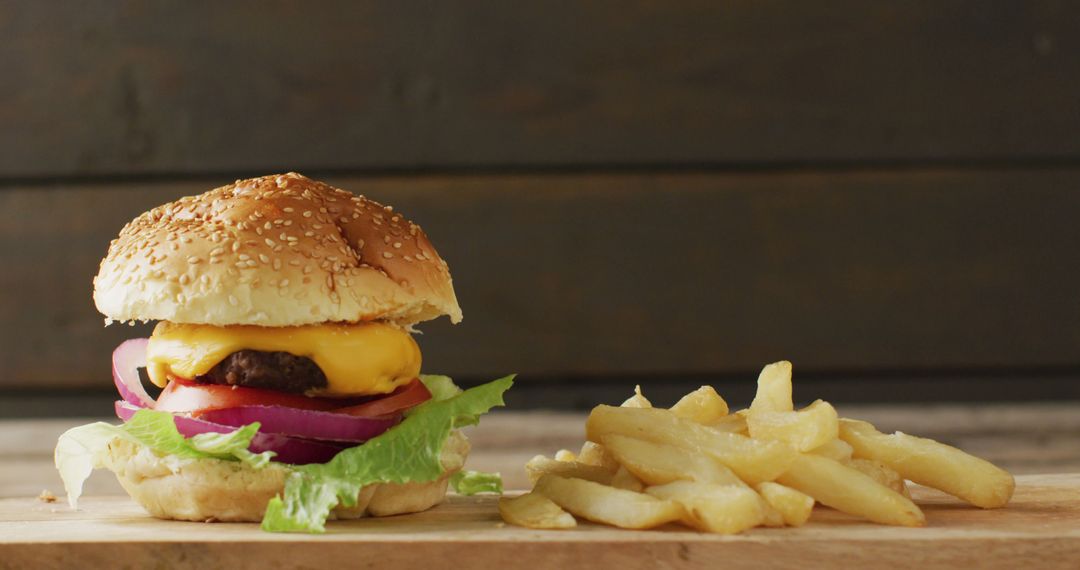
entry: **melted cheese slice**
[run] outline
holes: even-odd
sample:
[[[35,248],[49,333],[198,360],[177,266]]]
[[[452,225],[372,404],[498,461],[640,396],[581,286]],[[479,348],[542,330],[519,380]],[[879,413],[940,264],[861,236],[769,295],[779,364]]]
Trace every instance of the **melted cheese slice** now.
[[[327,387],[307,394],[323,396],[350,396],[387,393],[415,378],[420,371],[421,357],[418,345],[408,332],[383,323],[329,324],[295,327],[228,326],[222,327],[161,322],[156,327],[148,345],[148,375],[154,384],[164,388],[170,376],[190,379],[206,373],[230,354],[245,349],[260,351],[281,351],[312,359],[327,376]]]

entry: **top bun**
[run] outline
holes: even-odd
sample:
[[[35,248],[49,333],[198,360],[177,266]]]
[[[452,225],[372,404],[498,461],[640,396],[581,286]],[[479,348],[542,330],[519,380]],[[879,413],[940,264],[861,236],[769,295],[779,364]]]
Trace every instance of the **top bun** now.
[[[159,320],[191,324],[285,326],[381,320],[406,326],[446,314],[456,324],[462,317],[448,269],[420,227],[379,203],[293,173],[244,180],[155,208],[132,220],[113,241],[94,281],[94,299],[98,309],[112,321]]]

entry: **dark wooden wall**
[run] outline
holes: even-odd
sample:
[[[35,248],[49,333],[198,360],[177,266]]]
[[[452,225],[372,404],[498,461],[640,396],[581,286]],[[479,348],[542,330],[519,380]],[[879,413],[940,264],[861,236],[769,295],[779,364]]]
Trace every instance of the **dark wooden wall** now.
[[[1071,382],[1080,366],[1080,81],[1080,5],[1063,2],[454,2],[130,2],[2,2],[0,8],[0,289],[1,394],[108,386],[108,353],[116,342],[145,328],[104,327],[90,300],[90,280],[109,241],[126,221],[148,207],[246,176],[295,169],[393,204],[424,225],[451,264],[466,317],[463,325],[430,324],[421,340],[429,367],[472,379],[517,370],[536,395],[627,380],[676,383],[745,376],[766,361],[788,357],[813,378],[851,378],[852,391],[886,399],[902,388],[895,378],[998,378],[981,386],[1023,386],[1038,397],[1078,396]]]

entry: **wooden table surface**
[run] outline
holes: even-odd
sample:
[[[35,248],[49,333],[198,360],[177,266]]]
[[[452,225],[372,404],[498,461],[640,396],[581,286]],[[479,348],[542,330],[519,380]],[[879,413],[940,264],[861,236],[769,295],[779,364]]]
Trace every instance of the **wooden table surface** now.
[[[862,405],[838,406],[840,414],[873,421],[881,430],[898,430],[934,438],[957,446],[988,459],[1018,474],[1080,472],[1080,402],[1058,403],[911,405]],[[585,414],[569,412],[514,412],[500,411],[485,417],[479,426],[469,429],[473,448],[468,464],[468,468],[502,472],[507,489],[521,489],[529,487],[522,465],[536,453],[551,454],[561,448],[578,449],[583,439]],[[0,420],[0,498],[36,497],[44,488],[62,496],[62,486],[52,464],[52,450],[58,435],[67,428],[90,421],[85,419]],[[86,493],[91,496],[123,494],[112,474],[99,471],[88,481]]]
[[[756,528],[732,537],[698,532],[674,524],[650,531],[630,531],[582,522],[574,529],[554,531],[531,530],[502,523],[493,496],[449,497],[445,504],[419,514],[330,524],[324,535],[264,533],[254,524],[210,524],[155,520],[125,497],[96,497],[86,500],[79,512],[29,499],[0,499],[0,569],[34,568],[228,568],[234,570],[280,568],[426,568],[441,567],[490,569],[523,568],[618,568],[624,570],[664,568],[707,569],[891,568],[1008,570],[1029,567],[1045,570],[1075,570],[1080,559],[1080,474],[1019,475],[1014,499],[1006,509],[985,510],[972,507],[934,490],[913,485],[911,494],[927,515],[927,527],[911,528],[878,525],[819,506],[807,525],[797,528]]]

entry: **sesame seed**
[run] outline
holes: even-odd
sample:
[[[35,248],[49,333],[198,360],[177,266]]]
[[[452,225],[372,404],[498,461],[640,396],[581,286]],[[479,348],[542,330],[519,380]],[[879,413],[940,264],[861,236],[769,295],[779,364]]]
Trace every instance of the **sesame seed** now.
[[[184,274],[180,276],[179,281],[180,284],[185,285],[189,284],[191,280],[190,276],[188,274]]]
[[[365,243],[366,242],[362,239],[358,239],[357,242],[357,247],[358,249],[362,249],[364,247]]]
[[[263,264],[269,263],[270,260],[268,256],[264,254],[259,254],[259,259]]]
[[[284,226],[288,226],[292,225],[292,220],[284,220],[282,224]]]
[[[312,216],[313,212],[309,210],[305,210],[302,215],[306,218],[310,218]]]
[[[203,260],[197,256],[192,256],[187,258],[187,262],[190,264],[197,264],[199,263]]]
[[[238,300],[235,296],[231,295],[229,295],[228,300],[230,304],[234,306],[238,305]]]
[[[275,258],[273,261],[272,265],[274,270],[280,270],[281,266],[281,261],[279,258]]]
[[[385,250],[382,254],[383,257],[387,259],[393,258],[393,254],[389,252],[385,252]]]
[[[238,242],[233,242],[231,248],[234,253],[238,251],[240,248],[241,244],[237,241]]]
[[[306,274],[310,274],[312,271],[313,270],[312,266],[308,265],[306,265],[303,269],[303,273]]]
[[[218,256],[225,252],[224,251],[222,247],[217,247],[210,251],[210,256]]]
[[[405,255],[404,258],[406,261],[411,262],[413,261],[413,258],[410,256],[409,255]]]
[[[309,231],[304,232],[304,236],[306,237],[310,237],[314,236],[314,232],[309,230]]]
[[[242,261],[246,261],[250,259],[250,256],[247,254],[239,254],[238,259]]]
[[[276,242],[269,238],[265,238],[264,241],[266,245],[272,247],[276,245]]]
[[[284,209],[283,207],[283,212],[290,213],[294,212],[294,208],[290,207],[285,207]]]
[[[415,256],[417,260],[422,260],[426,259],[425,253],[419,252]]]
[[[384,240],[383,238],[384,243],[389,244],[391,240],[390,236],[388,235],[384,235]]]
[[[399,249],[402,247],[402,243],[400,242],[395,242],[393,245],[394,248]]]
[[[284,279],[280,281],[279,286],[279,287],[283,288],[288,286],[289,282],[289,280],[288,279]]]

